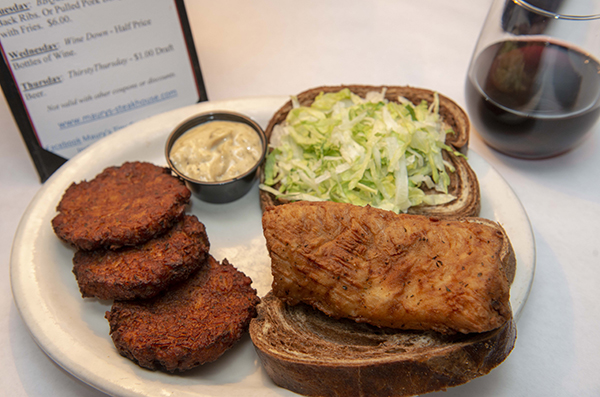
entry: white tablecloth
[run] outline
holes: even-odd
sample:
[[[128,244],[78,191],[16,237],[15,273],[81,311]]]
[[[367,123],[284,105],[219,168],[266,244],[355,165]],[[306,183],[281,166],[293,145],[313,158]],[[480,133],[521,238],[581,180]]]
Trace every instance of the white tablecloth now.
[[[467,66],[490,1],[436,0],[311,1],[285,0],[224,1],[188,0],[186,4],[208,94],[210,100],[293,94],[314,86],[350,83],[410,85],[435,89],[464,105],[463,88]],[[600,363],[600,256],[600,134],[597,130],[584,144],[563,156],[547,160],[529,161],[510,158],[488,149],[477,135],[472,136],[471,147],[497,169],[518,195],[528,213],[536,237],[537,267],[532,291],[518,324],[518,339],[515,349],[504,363],[487,376],[443,394],[467,396],[600,396],[600,378],[597,374]],[[0,280],[0,394],[13,397],[30,396],[98,396],[104,395],[72,376],[51,361],[33,341],[14,304],[9,280],[9,260],[13,236],[26,207],[40,187],[38,177],[5,100],[0,105],[0,126],[2,141],[0,148],[0,250],[4,275]]]

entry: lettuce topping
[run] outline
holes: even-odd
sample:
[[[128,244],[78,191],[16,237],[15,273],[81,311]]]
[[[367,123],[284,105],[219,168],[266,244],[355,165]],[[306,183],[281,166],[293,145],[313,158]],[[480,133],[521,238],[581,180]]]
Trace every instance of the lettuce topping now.
[[[265,182],[260,185],[261,189],[287,200],[332,201],[371,206],[396,212],[406,212],[409,207],[421,204],[440,205],[451,201],[456,198],[448,193],[449,177],[448,172],[454,172],[454,167],[442,158],[442,149],[461,155],[445,143],[446,134],[454,132],[450,129],[445,129],[439,117],[439,99],[437,92],[430,107],[424,100],[417,106],[401,96],[396,103],[385,99],[385,92],[371,92],[363,99],[346,88],[336,93],[320,93],[310,107],[299,105],[296,98],[292,97],[293,108],[289,113],[285,122],[275,127],[272,134],[270,146],[272,150],[265,160]],[[438,193],[426,195],[421,187],[433,189]]]

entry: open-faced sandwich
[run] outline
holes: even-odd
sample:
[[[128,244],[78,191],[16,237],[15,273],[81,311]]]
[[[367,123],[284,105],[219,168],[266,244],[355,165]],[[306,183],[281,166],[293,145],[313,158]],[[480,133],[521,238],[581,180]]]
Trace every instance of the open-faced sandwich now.
[[[441,390],[464,383],[488,373],[509,355],[517,338],[509,300],[509,293],[516,266],[514,251],[502,227],[496,223],[482,218],[464,218],[460,220],[446,220],[418,215],[396,214],[390,211],[335,202],[297,202],[267,208],[263,215],[263,228],[272,264],[273,282],[271,291],[257,307],[258,315],[250,324],[250,335],[267,373],[277,385],[307,396],[409,396]]]
[[[265,131],[270,143],[270,150],[261,172],[261,204],[263,208],[293,201],[332,201],[371,206],[388,210],[441,217],[478,216],[480,208],[480,195],[478,181],[465,156],[467,150],[470,131],[470,123],[464,111],[450,99],[433,91],[405,86],[378,86],[351,85],[318,87],[303,92],[294,97],[275,113]]]

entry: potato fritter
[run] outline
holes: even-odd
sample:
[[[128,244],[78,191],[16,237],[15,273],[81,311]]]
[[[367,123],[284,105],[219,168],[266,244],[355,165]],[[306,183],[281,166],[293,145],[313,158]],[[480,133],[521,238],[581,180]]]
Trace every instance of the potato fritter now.
[[[173,284],[185,279],[202,265],[209,250],[209,242],[204,225],[194,215],[186,215],[166,233],[141,245],[113,250],[77,251],[73,257],[74,271],[82,297],[95,297],[101,299],[109,299],[124,300],[153,297]]]
[[[499,225],[495,227],[470,220],[458,221],[440,220],[423,216],[400,214],[373,208],[328,202],[297,202],[269,208],[263,215],[263,229],[272,263],[273,283],[272,288],[275,295],[289,304],[305,302],[335,318],[345,317],[383,327],[419,330],[433,330],[444,333],[464,333],[488,331],[499,327],[512,317],[509,299],[509,283],[504,266],[502,255],[506,237]]]
[[[233,267],[226,259],[220,264],[209,254],[206,263],[184,283],[149,300],[116,301],[106,315],[110,325],[110,333],[117,350],[123,355],[145,368],[155,370],[159,369],[171,372],[184,371],[205,363],[214,361],[238,341],[247,330],[251,319],[256,315],[256,306],[260,300],[251,285],[251,279]]]
[[[92,180],[71,184],[66,190],[57,207],[58,214],[52,220],[53,229],[60,238],[80,249],[91,250],[102,248],[114,249],[143,243],[167,230],[181,217],[190,198],[191,193],[184,183],[172,175],[170,169],[143,162],[127,162],[120,166],[107,168]]]

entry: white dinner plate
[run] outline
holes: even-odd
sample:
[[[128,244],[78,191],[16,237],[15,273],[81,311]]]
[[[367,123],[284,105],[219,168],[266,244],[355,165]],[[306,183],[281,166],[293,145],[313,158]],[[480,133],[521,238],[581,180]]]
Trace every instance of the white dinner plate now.
[[[283,96],[202,103],[168,112],[133,124],[96,143],[66,163],[45,183],[29,205],[19,225],[13,243],[10,266],[12,289],[17,308],[35,340],[51,359],[82,381],[108,394],[118,396],[209,396],[232,395],[261,397],[295,395],[274,385],[263,370],[248,336],[216,361],[180,374],[171,374],[145,370],[118,354],[109,335],[109,326],[104,316],[112,302],[81,298],[72,269],[73,250],[54,235],[51,225],[56,206],[65,190],[71,183],[91,179],[106,167],[134,160],[147,161],[166,166],[164,147],[167,136],[179,122],[197,113],[212,110],[230,110],[246,114],[265,127],[273,114],[288,98]],[[263,237],[257,184],[245,197],[231,204],[209,204],[193,199],[188,213],[193,213],[205,224],[211,245],[211,254],[219,261],[225,258],[251,278],[260,297],[269,292],[271,281],[270,264]],[[517,255],[517,272],[511,291],[511,303],[517,319],[530,291],[535,269],[535,245],[531,225],[519,200],[504,180],[487,162],[474,152],[469,151],[469,161],[479,178],[482,196],[481,216],[497,221],[503,225],[511,239]]]

